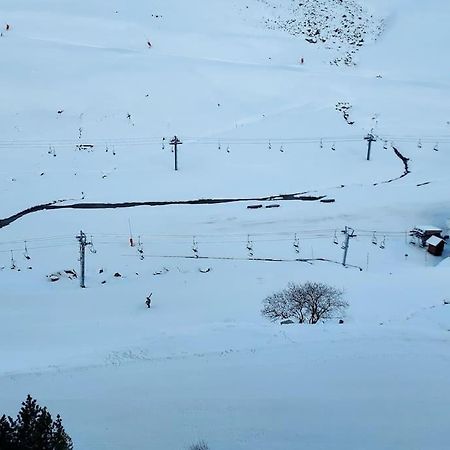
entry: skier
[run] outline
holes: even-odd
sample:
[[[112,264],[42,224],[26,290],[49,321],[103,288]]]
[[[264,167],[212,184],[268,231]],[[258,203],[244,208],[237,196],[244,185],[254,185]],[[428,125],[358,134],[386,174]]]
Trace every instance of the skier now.
[[[10,29],[10,25],[8,24],[6,24],[6,31],[9,31]]]
[[[147,308],[150,308],[151,306],[151,299],[152,293],[150,293],[146,298],[145,305],[146,303]]]
[[[148,48],[152,48],[152,45],[150,41],[147,41]]]
[[[304,64],[304,59],[305,58],[301,57],[300,62],[300,64]]]

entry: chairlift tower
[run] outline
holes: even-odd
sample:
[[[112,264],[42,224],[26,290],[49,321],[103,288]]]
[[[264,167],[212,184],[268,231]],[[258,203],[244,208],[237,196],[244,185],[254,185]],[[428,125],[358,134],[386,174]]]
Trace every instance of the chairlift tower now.
[[[175,135],[173,139],[170,141],[170,145],[174,147],[174,167],[175,171],[178,171],[178,158],[177,153],[178,149],[178,145],[182,145],[183,144],[176,135]]]
[[[372,143],[377,141],[374,135],[371,132],[363,139],[368,141],[368,142],[367,161],[371,161],[370,160],[371,151]]]
[[[87,242],[87,237],[85,233],[81,230],[80,233],[76,238],[79,242],[80,259],[80,286],[81,288],[85,288],[85,260],[86,260],[85,256],[85,252],[86,246],[94,247],[92,241]],[[95,252],[95,250],[91,249],[92,252]]]
[[[344,252],[342,265],[345,267],[346,265],[347,258],[349,246],[350,238],[356,237],[354,229],[346,226],[344,231],[343,232],[345,235],[345,242],[344,240],[343,248]]]

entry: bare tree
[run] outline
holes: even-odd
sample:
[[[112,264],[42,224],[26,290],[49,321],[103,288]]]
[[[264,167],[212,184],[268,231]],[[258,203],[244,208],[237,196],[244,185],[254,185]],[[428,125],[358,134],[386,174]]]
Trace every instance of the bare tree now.
[[[308,322],[314,324],[321,320],[325,320],[334,318],[339,315],[342,315],[348,306],[348,303],[343,298],[343,291],[334,287],[318,282],[306,282],[302,287],[303,293],[306,298],[306,301],[308,313]]]
[[[285,289],[268,296],[263,302],[262,315],[266,317],[272,321],[276,321],[280,319],[289,319],[291,316],[290,309],[291,311],[291,303],[289,293],[289,289]]]
[[[307,299],[303,291],[303,286],[292,283],[289,283],[287,289],[285,289],[288,300],[289,308],[288,310],[289,318],[294,318],[300,323],[306,323],[308,315],[308,310]]]
[[[315,324],[321,320],[326,320],[334,318],[343,314],[348,306],[348,304],[343,298],[343,291],[323,283],[315,282],[307,282],[302,285],[291,283],[284,289],[266,298],[263,302],[262,315],[273,321],[289,319],[294,319],[301,323],[306,323]]]

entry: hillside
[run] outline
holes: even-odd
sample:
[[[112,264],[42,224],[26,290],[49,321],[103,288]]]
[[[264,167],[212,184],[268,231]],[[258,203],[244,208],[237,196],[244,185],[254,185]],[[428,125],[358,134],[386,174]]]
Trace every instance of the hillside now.
[[[426,222],[447,232],[450,152],[450,62],[448,57],[450,5],[443,0],[410,3],[404,0],[311,0],[105,1],[3,0],[0,5],[2,69],[0,73],[0,393],[1,412],[13,415],[28,392],[61,416],[78,450],[182,449],[203,438],[213,450],[244,449],[445,449],[450,436],[447,429],[450,310],[448,304],[448,247],[441,258],[410,242],[409,229]],[[271,323],[260,315],[262,299],[292,282],[322,281],[343,289],[350,307],[342,325],[335,320],[311,326]],[[86,289],[79,288],[79,244],[76,237],[82,229],[92,243],[86,257]],[[342,264],[345,226],[354,228],[345,268]],[[175,171],[170,141],[176,134],[182,142],[178,149],[179,171]],[[367,162],[367,134],[376,137]],[[144,302],[150,291],[154,302],[148,311]],[[63,270],[75,270],[74,280]]]

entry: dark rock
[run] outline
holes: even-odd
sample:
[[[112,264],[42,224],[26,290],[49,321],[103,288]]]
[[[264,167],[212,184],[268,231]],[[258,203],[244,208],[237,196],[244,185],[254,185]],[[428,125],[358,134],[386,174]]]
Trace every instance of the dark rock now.
[[[294,324],[294,321],[293,321],[289,319],[287,320],[285,320],[281,321],[281,325]]]

